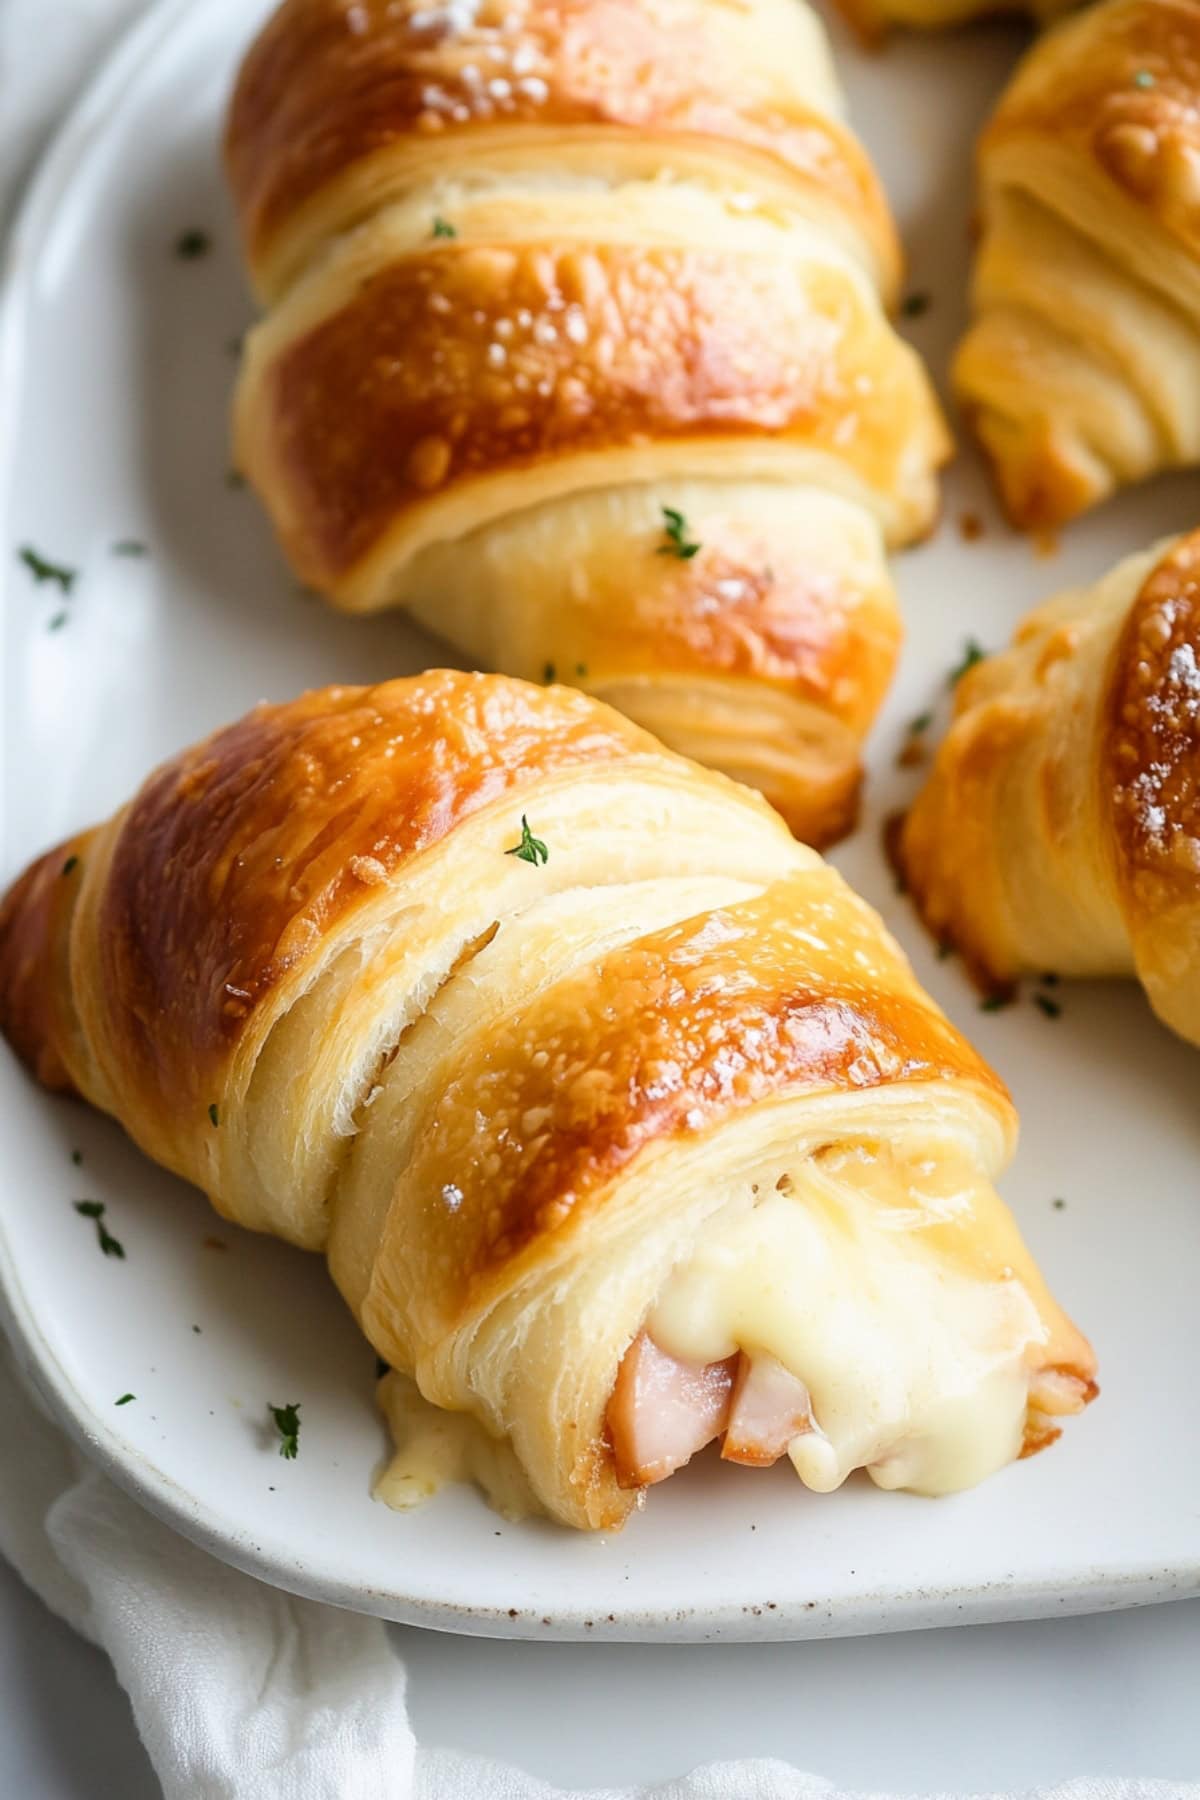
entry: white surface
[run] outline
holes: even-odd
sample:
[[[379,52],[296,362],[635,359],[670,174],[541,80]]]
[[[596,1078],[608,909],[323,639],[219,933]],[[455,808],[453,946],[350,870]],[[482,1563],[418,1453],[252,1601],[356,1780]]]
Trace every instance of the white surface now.
[[[808,1644],[720,1647],[520,1645],[394,1628],[391,1636],[408,1669],[409,1712],[420,1743],[451,1743],[517,1764],[563,1787],[663,1779],[701,1759],[768,1753],[816,1768],[841,1785],[909,1789],[1024,1787],[1091,1769],[1184,1781],[1200,1776],[1200,1733],[1195,1710],[1195,1672],[1200,1656],[1200,1601],[1181,1605],[1084,1619]],[[0,1563],[0,1794],[21,1800],[152,1800],[159,1792],[107,1660],[53,1618]]]
[[[1134,991],[1070,990],[1055,1024],[1026,1006],[982,1017],[954,965],[937,965],[882,866],[877,826],[914,783],[891,766],[901,722],[938,695],[968,633],[994,645],[1044,587],[1094,573],[1129,546],[1189,521],[1184,482],[1133,495],[1078,530],[1053,562],[1001,532],[970,461],[947,488],[947,527],[901,568],[911,638],[902,679],[876,741],[875,777],[863,829],[838,859],[912,947],[920,972],[1011,1081],[1026,1124],[1023,1150],[1006,1190],[1055,1288],[1099,1342],[1104,1397],[1052,1453],[938,1505],[854,1485],[830,1500],[802,1494],[786,1466],[768,1475],[703,1466],[670,1483],[619,1540],[582,1540],[544,1524],[503,1526],[466,1490],[402,1519],[369,1502],[368,1477],[384,1445],[371,1402],[371,1360],[317,1264],[214,1223],[200,1200],[153,1170],[104,1122],[34,1093],[6,1061],[0,1072],[0,1132],[8,1150],[0,1209],[5,1286],[45,1388],[100,1461],[165,1516],[230,1560],[300,1590],[396,1616],[511,1635],[782,1637],[1118,1605],[1197,1589],[1200,1447],[1184,1422],[1194,1417],[1200,1212],[1195,1203],[1194,1055],[1156,1028]],[[440,655],[399,620],[347,621],[296,595],[251,498],[225,486],[225,412],[232,364],[225,346],[248,316],[213,149],[220,104],[247,24],[243,0],[216,0],[201,9],[175,3],[138,33],[60,143],[12,249],[17,272],[7,345],[9,461],[3,535],[82,570],[63,630],[46,630],[60,598],[34,586],[6,549],[6,874],[40,846],[123,799],[152,760],[265,694],[280,699],[310,682],[401,673]],[[1012,36],[906,44],[873,63],[842,50],[858,118],[880,161],[913,253],[913,283],[935,298],[916,335],[939,363],[961,310],[969,132],[1011,57]],[[303,1455],[284,1465],[264,1424],[267,1400],[303,1402]],[[71,1198],[104,1198],[129,1260],[105,1262]],[[214,233],[213,255],[192,263],[171,255],[177,234],[196,225]],[[965,548],[952,527],[964,505],[987,519],[986,540]],[[145,562],[112,557],[110,543],[131,535],[151,544]]]

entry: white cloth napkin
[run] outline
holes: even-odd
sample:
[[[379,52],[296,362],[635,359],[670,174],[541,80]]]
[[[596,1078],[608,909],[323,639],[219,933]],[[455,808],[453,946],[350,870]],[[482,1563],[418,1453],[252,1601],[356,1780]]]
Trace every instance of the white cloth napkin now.
[[[169,1800],[526,1800],[555,1800],[558,1791],[517,1771],[474,1757],[417,1747],[407,1719],[404,1672],[379,1622],[285,1595],[218,1563],[148,1516],[75,1450],[24,1389],[8,1349],[0,1339],[0,1550],[53,1611],[106,1651],[130,1698],[139,1730]],[[0,0],[0,224],[40,141],[115,31],[144,6],[138,0]],[[773,1760],[713,1765],[651,1790],[596,1790],[575,1800],[884,1800],[886,1796],[836,1795],[830,1784]],[[1039,1800],[1200,1800],[1200,1788],[1158,1782],[1090,1781],[1046,1789]]]
[[[404,1672],[379,1622],[283,1594],[218,1563],[148,1516],[75,1450],[22,1387],[9,1352],[0,1339],[0,1549],[52,1609],[106,1650],[130,1698],[138,1727],[168,1800],[568,1800],[559,1790],[494,1761],[417,1747],[406,1717]],[[886,1795],[850,1795],[773,1759],[714,1764],[652,1789],[592,1790],[571,1800],[889,1800]],[[1200,1800],[1200,1787],[1154,1781],[1076,1781],[1023,1800]]]

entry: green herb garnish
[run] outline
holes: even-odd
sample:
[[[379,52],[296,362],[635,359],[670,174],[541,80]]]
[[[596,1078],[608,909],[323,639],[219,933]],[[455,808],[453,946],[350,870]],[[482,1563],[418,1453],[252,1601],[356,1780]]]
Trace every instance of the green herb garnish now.
[[[547,661],[544,666],[543,671],[543,682],[548,685],[553,684],[556,680],[556,666],[552,661]]]
[[[535,866],[548,863],[548,848],[545,842],[532,835],[526,816],[522,814],[521,823],[521,837],[518,844],[506,850],[505,854],[516,857]]]
[[[1045,993],[1037,992],[1032,996],[1034,1003],[1045,1016],[1052,1019],[1057,1019],[1061,1014],[1062,1008],[1060,1003]]]
[[[125,1254],[123,1246],[107,1229],[104,1223],[105,1203],[92,1200],[80,1200],[74,1202],[74,1209],[82,1216],[93,1220],[96,1224],[98,1243],[104,1255],[124,1260]]]
[[[219,1110],[218,1103],[212,1101],[207,1108],[210,1123],[215,1129],[219,1124]]]
[[[55,632],[63,628],[68,621],[68,615],[66,611],[59,611],[51,617],[47,625],[47,631]]]
[[[687,535],[689,528],[685,515],[677,509],[663,506],[661,510],[664,518],[663,532],[668,542],[658,547],[656,554],[663,556],[672,556],[680,560],[688,560],[695,556],[702,547],[698,541],[688,541]]]
[[[576,677],[581,678],[586,677],[588,672],[586,663],[579,662],[575,666],[575,673]]]
[[[183,232],[175,241],[174,252],[177,257],[183,260],[195,260],[206,255],[212,246],[208,233],[196,228],[192,228]]]
[[[1055,1210],[1063,1210],[1066,1206],[1066,1202],[1064,1198],[1058,1197],[1054,1197],[1051,1202],[1052,1206]]]
[[[1002,994],[989,994],[980,1001],[980,1010],[986,1012],[996,1012],[1004,1009],[1013,1004],[1013,996]]]
[[[962,660],[950,673],[947,679],[947,685],[951,687],[956,686],[966,673],[985,658],[987,653],[973,638],[965,641]]]
[[[918,736],[926,732],[933,723],[934,713],[930,710],[922,713],[913,718],[910,722],[907,729],[910,737]]]
[[[113,1403],[119,1407],[136,1400],[136,1395],[130,1392],[125,1393]]]
[[[903,317],[910,318],[916,318],[924,315],[930,308],[932,303],[931,296],[925,291],[915,291],[905,297],[901,303],[900,312]]]
[[[148,555],[148,547],[143,541],[132,539],[123,539],[112,543],[111,550],[113,555],[122,557],[139,558]]]
[[[278,1407],[268,1402],[268,1408],[280,1436],[279,1455],[288,1460],[294,1460],[298,1454],[298,1439],[300,1427],[299,1412],[301,1403],[293,1403]]]
[[[390,1372],[390,1364],[383,1358],[377,1356],[376,1361],[375,1370],[377,1379],[381,1379]]]
[[[61,874],[64,877],[69,876],[78,865],[79,861],[78,855],[73,854],[66,859],[62,867]]]
[[[435,215],[433,220],[431,235],[433,239],[454,239],[458,236],[456,228],[440,215]]]
[[[71,1160],[73,1165],[77,1167],[81,1166],[83,1161],[83,1156],[82,1151],[77,1148],[71,1151]]]
[[[29,545],[20,547],[18,553],[19,558],[29,570],[37,583],[52,582],[58,584],[64,594],[70,594],[77,576],[77,571],[64,565],[57,564],[42,555]]]

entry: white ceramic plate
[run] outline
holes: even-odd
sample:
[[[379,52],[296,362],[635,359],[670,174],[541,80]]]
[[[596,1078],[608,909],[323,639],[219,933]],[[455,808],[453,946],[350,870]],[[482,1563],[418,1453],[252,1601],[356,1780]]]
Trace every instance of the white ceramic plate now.
[[[619,1538],[586,1538],[543,1523],[505,1524],[464,1488],[404,1516],[371,1502],[368,1486],[386,1445],[373,1405],[373,1361],[317,1261],[219,1224],[201,1199],[147,1164],[106,1121],[35,1090],[5,1053],[0,1061],[0,1276],[9,1330],[49,1403],[115,1478],[192,1539],[279,1586],[394,1618],[489,1634],[679,1639],[793,1637],[1104,1608],[1185,1594],[1200,1587],[1200,1446],[1195,1428],[1200,1339],[1197,1057],[1158,1028],[1134,989],[1071,987],[1054,1022],[1028,1004],[984,1016],[955,964],[937,963],[883,866],[878,828],[918,779],[893,766],[903,721],[943,697],[966,635],[996,646],[1025,607],[1048,588],[1096,574],[1120,552],[1194,521],[1194,483],[1157,484],[1079,526],[1049,560],[1000,526],[976,463],[965,455],[948,481],[940,536],[900,565],[910,636],[902,676],[878,733],[864,824],[837,858],[912,949],[920,974],[1012,1084],[1025,1121],[1022,1148],[1005,1190],[1056,1291],[1098,1343],[1104,1395],[1049,1454],[1004,1472],[979,1490],[935,1503],[853,1482],[832,1498],[806,1494],[785,1464],[767,1475],[701,1462],[665,1486]],[[13,241],[3,344],[5,446],[0,488],[4,623],[5,879],[37,850],[122,800],[155,760],[265,696],[281,699],[312,683],[379,678],[446,658],[397,616],[366,623],[338,618],[295,590],[252,498],[227,485],[226,414],[234,339],[250,318],[214,144],[235,61],[262,9],[239,0],[173,0],[155,10],[103,71],[44,166]],[[835,33],[855,113],[889,185],[911,253],[911,284],[933,300],[912,331],[940,372],[962,315],[971,134],[1020,40],[999,28],[935,42],[908,41],[871,60]],[[81,571],[70,598],[33,582],[15,554],[23,543]],[[302,1402],[301,1456],[285,1463],[265,1422],[267,1403]],[[126,1259],[103,1258],[77,1197],[102,1198]],[[184,261],[172,249],[188,228],[211,234],[211,254]],[[985,537],[966,545],[957,526],[965,508],[984,520]],[[144,559],[112,553],[126,537],[146,541]]]

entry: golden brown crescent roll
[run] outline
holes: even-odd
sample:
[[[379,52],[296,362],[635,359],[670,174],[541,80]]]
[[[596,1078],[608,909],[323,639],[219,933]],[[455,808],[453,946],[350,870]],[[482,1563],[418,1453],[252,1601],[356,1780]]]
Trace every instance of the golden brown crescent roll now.
[[[249,266],[269,315],[248,339],[235,405],[235,457],[267,506],[287,555],[303,580],[352,613],[402,605],[473,661],[533,680],[563,679],[602,696],[672,745],[762,788],[803,838],[828,842],[853,822],[861,742],[890,680],[901,631],[884,551],[928,530],[948,440],[924,370],[884,316],[900,274],[894,229],[870,162],[844,123],[821,23],[800,0],[448,0],[286,0],[246,56],[231,104],[225,149]]]
[[[954,721],[927,783],[899,833],[898,851],[906,881],[933,933],[961,949],[984,985],[1005,985],[1026,972],[1049,970],[1068,976],[1137,975],[1158,1015],[1187,1039],[1200,1044],[1200,531],[1125,560],[1093,588],[1070,591],[1032,613],[1018,629],[1012,649],[979,664],[958,683]]]
[[[643,1490],[718,1435],[729,1459],[766,1464],[787,1453],[808,1486],[826,1491],[862,1465],[884,1486],[956,1489],[1046,1441],[1094,1392],[1092,1352],[1054,1303],[992,1184],[1012,1149],[1016,1119],[1002,1085],[927,998],[876,915],[750,791],[671,754],[618,714],[581,693],[481,675],[434,673],[369,689],[328,689],[256,711],[161,767],[112,820],[49,853],[14,885],[0,911],[0,1025],[40,1078],[109,1110],[152,1157],[204,1189],[228,1218],[323,1253],[364,1331],[394,1369],[388,1408],[404,1433],[400,1488],[420,1489],[413,1434],[445,1470],[451,1426],[474,1420],[470,1453],[449,1458],[501,1491],[500,1456],[552,1515],[579,1528],[618,1526]]]
[[[1200,462],[1200,7],[1195,0],[1108,0],[1057,26],[1030,50],[981,140],[979,156],[982,238],[974,282],[974,320],[956,356],[955,386],[994,468],[1002,498],[1015,523],[1030,527],[1055,526],[1153,471]]]

